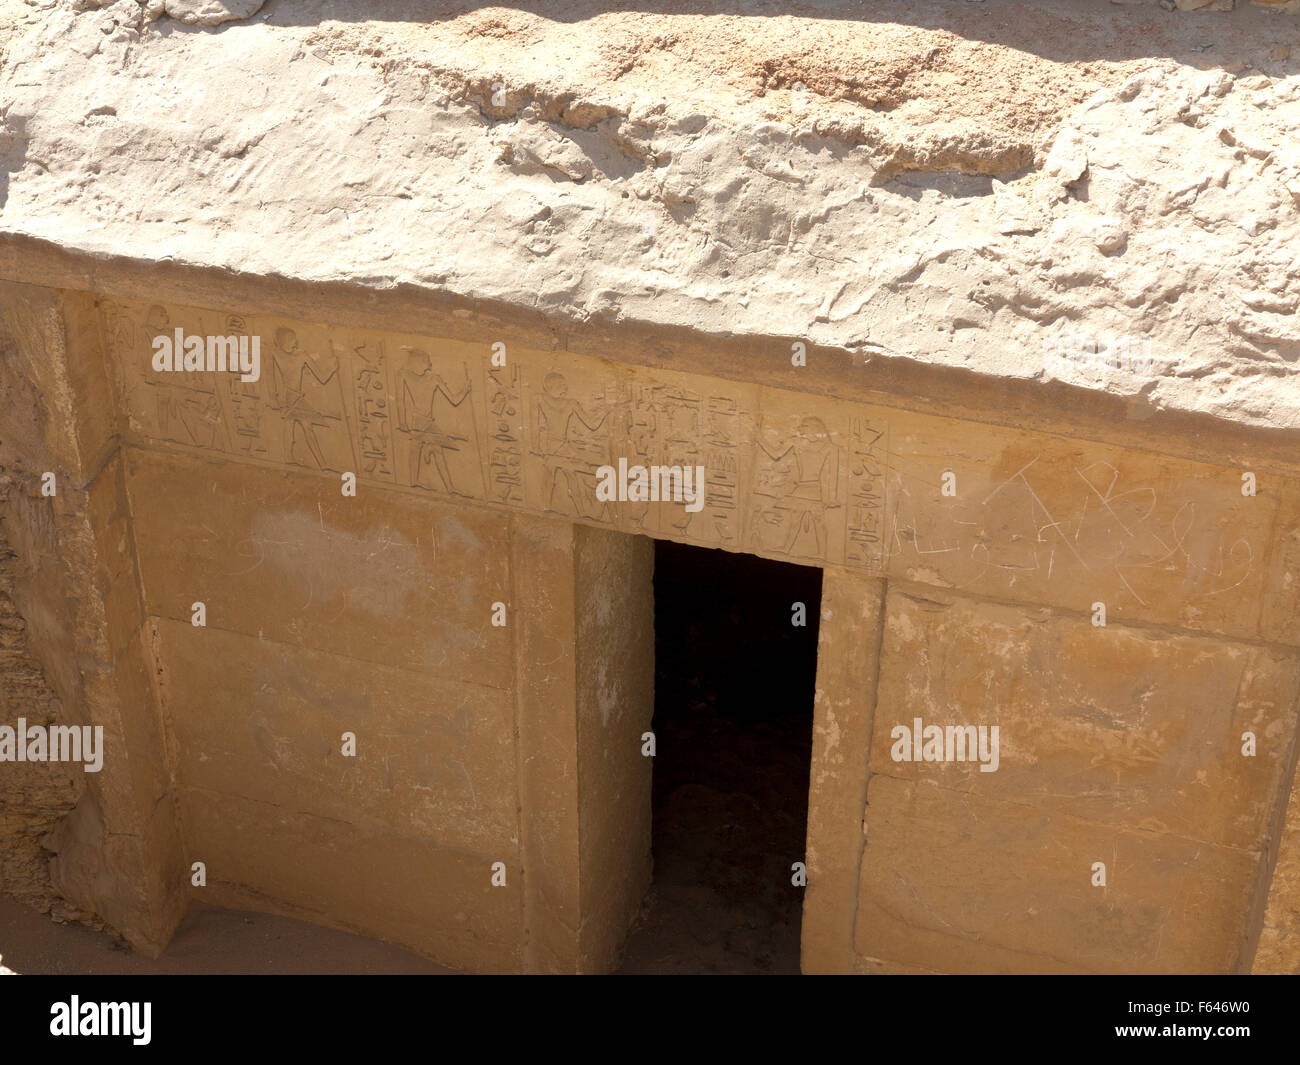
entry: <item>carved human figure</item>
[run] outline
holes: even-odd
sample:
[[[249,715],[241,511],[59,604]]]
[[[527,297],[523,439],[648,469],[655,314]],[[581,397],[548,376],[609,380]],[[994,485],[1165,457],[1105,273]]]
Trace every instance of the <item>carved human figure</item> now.
[[[151,372],[151,352],[155,338],[161,336],[171,337],[173,331],[170,316],[162,305],[152,305],[146,313],[142,324],[136,326],[135,317],[124,309],[118,309],[110,312],[110,344],[116,351],[124,366],[144,373],[148,382],[155,385],[160,384],[164,376]]]
[[[290,463],[338,472],[343,467],[327,454],[332,434],[344,425],[343,404],[339,386],[339,361],[333,354],[319,359],[313,354],[302,350],[295,332],[288,328],[278,328],[274,337],[272,388],[274,406],[289,423],[289,439],[286,458]]]
[[[145,322],[146,344],[151,344],[154,337],[171,331],[171,324],[170,317],[166,309],[160,305],[152,305],[147,313]]]
[[[459,388],[453,389],[443,377],[434,370],[429,353],[417,348],[403,348],[410,353],[398,385],[396,409],[398,429],[408,434],[411,441],[411,485],[433,490],[458,493],[445,455],[448,451],[455,452],[467,441],[467,437],[451,433],[440,423],[435,403],[440,393],[453,408],[459,408],[472,390],[468,370],[464,368],[465,380]]]
[[[778,509],[789,514],[786,539],[779,549],[788,554],[810,533],[813,539],[814,550],[800,552],[825,559],[828,544],[826,511],[839,506],[836,496],[838,477],[839,451],[821,418],[809,415],[801,420],[796,435],[783,444],[778,439],[774,445],[769,439],[770,433],[760,419],[757,441],[761,449],[775,463],[780,463],[793,456],[793,481],[788,477],[783,481],[786,491]]]
[[[590,466],[590,455],[585,453],[581,441],[574,436],[578,426],[593,434],[599,431],[608,416],[608,409],[601,411],[599,417],[587,412],[579,401],[568,396],[568,383],[562,374],[553,371],[544,378],[542,390],[533,403],[533,452],[544,459],[548,473],[546,508],[591,517],[603,516],[608,504],[595,505],[594,472],[580,468]],[[570,507],[556,506],[557,497],[568,497]],[[590,483],[584,485],[584,474]]]

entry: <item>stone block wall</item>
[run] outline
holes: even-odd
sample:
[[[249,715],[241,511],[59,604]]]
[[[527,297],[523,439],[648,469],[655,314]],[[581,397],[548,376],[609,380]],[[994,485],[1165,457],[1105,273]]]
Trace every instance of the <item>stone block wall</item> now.
[[[177,784],[189,855],[207,864],[208,884],[193,891],[210,898],[250,892],[291,902],[304,914],[386,936],[461,968],[517,967],[521,937],[517,895],[491,887],[491,862],[504,861],[508,879],[519,871],[513,664],[510,628],[490,626],[492,602],[511,603],[509,519],[408,499],[355,501],[306,478],[131,451],[128,460],[131,498],[161,699],[175,750]],[[205,626],[191,624],[196,601],[206,608]],[[344,755],[350,733],[358,753]]]
[[[862,971],[921,969],[952,972],[1233,972],[1249,966],[1245,942],[1252,891],[1267,872],[1272,816],[1292,777],[1298,676],[1295,651],[1134,626],[1094,627],[1088,619],[955,595],[891,587],[885,597],[865,799],[859,804],[864,838],[854,919],[855,962]],[[894,762],[891,730],[919,718],[927,724],[1000,727],[997,771],[983,772],[979,762]],[[1258,738],[1255,757],[1242,756],[1244,732]]]

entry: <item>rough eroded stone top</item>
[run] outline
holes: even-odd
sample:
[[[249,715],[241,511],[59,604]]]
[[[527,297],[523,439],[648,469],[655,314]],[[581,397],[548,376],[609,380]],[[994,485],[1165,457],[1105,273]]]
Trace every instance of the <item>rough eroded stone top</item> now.
[[[598,318],[690,327],[713,335],[781,335],[877,357],[902,357],[1008,377],[1065,381],[1133,397],[1139,409],[1170,407],[1262,426],[1300,428],[1300,19],[1283,11],[1167,12],[1155,1],[1120,5],[1090,0],[810,4],[652,2],[624,12],[599,3],[533,0],[501,8],[443,4],[311,2],[0,0],[0,239],[26,234],[92,253],[382,287],[404,283],[517,305],[571,321]]]

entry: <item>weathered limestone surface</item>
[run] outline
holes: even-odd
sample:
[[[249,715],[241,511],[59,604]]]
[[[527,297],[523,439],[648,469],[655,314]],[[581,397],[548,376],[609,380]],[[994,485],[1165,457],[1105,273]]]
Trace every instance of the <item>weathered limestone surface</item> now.
[[[807,973],[841,973],[854,971],[856,961],[853,936],[859,866],[866,837],[865,810],[883,623],[884,582],[856,573],[830,568],[823,572],[812,766],[809,797],[807,859],[809,881],[805,897],[802,936],[802,970]]]
[[[581,874],[580,970],[599,973],[615,966],[623,937],[640,908],[651,878],[651,758],[643,754],[644,736],[650,729],[654,710],[654,660],[655,638],[653,583],[654,549],[651,539],[579,527],[575,535],[575,566],[577,631],[574,664],[578,685],[579,866]]]
[[[11,485],[4,516],[5,538],[14,554],[12,596],[24,620],[25,644],[14,678],[5,677],[5,708],[19,715],[29,706],[64,725],[94,724],[104,728],[105,761],[114,771],[88,774],[79,765],[46,763],[28,769],[5,763],[5,811],[28,822],[21,834],[33,837],[52,827],[41,843],[54,854],[45,877],[29,844],[25,860],[4,871],[17,891],[71,916],[87,912],[109,923],[141,950],[156,952],[166,943],[183,912],[179,824],[148,652],[142,642],[143,614],[120,458],[110,447],[115,410],[104,402],[109,387],[98,339],[97,320],[87,300],[6,283],[0,293],[8,337],[3,349],[6,401],[0,408],[0,440]],[[37,666],[47,688],[34,702],[23,682],[35,682]],[[44,473],[54,474],[54,494],[40,492]],[[16,782],[18,802],[11,801],[10,780]],[[68,814],[51,827],[51,815]]]
[[[891,589],[887,603],[871,758],[857,943],[861,955],[929,967],[979,971],[1088,968],[1097,971],[1213,972],[1241,967],[1241,915],[1263,860],[1273,807],[1290,765],[1300,673],[1295,653],[1112,625],[1097,629],[1084,620],[934,595],[926,599]],[[891,729],[919,717],[927,724],[1000,726],[1000,765],[986,774],[977,763],[896,762],[891,759]],[[1105,888],[1090,884],[1094,861],[1107,864]],[[1243,756],[1242,735],[1249,730],[1258,738],[1257,754]],[[981,883],[1005,885],[996,904]],[[966,904],[971,893],[989,901],[977,909]]]
[[[208,883],[194,892],[204,898],[267,906],[392,939],[464,970],[607,968],[648,883],[648,766],[638,754],[653,691],[648,543],[594,530],[577,539],[567,522],[548,526],[561,537],[554,558],[539,549],[528,523],[512,527],[505,516],[392,493],[353,499],[313,478],[132,450],[128,460],[145,590],[183,795],[188,858],[206,862]],[[559,899],[547,872],[572,860],[580,881]],[[548,688],[537,671],[543,660],[568,673],[561,689]],[[527,644],[540,618],[552,651]],[[348,730],[357,738],[358,757],[343,757],[340,742]],[[493,861],[506,862],[506,885],[490,886]],[[561,921],[553,957],[548,952],[547,922]],[[192,603],[205,603],[206,626],[191,625]],[[497,601],[505,603],[507,625],[488,623]],[[557,845],[560,831],[571,833],[579,854]],[[519,842],[521,802],[527,836],[522,867]],[[519,625],[525,628],[523,652],[511,648]],[[593,730],[579,762],[580,731]],[[539,602],[538,579],[551,589]]]
[[[581,922],[579,847],[577,756],[577,677],[570,660],[576,616],[572,525],[519,515],[511,519],[511,556],[514,568],[512,609],[516,612],[515,661],[520,683],[517,700],[519,746],[538,755],[520,760],[521,856],[527,879],[523,919],[528,932],[524,967],[531,972],[572,972],[578,968],[578,932]]]
[[[206,883],[192,891],[206,900],[281,912],[384,937],[463,969],[487,971],[608,968],[648,882],[649,764],[639,756],[653,691],[649,542],[571,526],[460,508],[392,493],[355,500],[315,479],[130,449],[127,462],[159,688],[170,728],[185,832],[186,860],[206,863]],[[506,884],[491,886],[491,864],[505,862]],[[507,607],[506,626],[488,623],[497,600]],[[346,731],[356,735],[357,757],[341,753]],[[191,624],[194,602],[205,604],[206,625]]]
[[[362,503],[342,495],[340,479],[297,478],[265,469],[224,466],[134,449],[128,452],[130,488],[136,518],[144,596],[152,614],[190,624],[195,601],[205,603],[208,625],[258,639],[294,644],[371,663],[443,676],[488,687],[509,688],[512,674],[509,630],[486,625],[491,605],[509,591],[506,518],[434,505],[427,499],[367,495]]]
[[[649,882],[650,761],[641,757],[642,732],[649,729],[653,706],[652,544],[616,533],[576,527],[564,520],[519,516],[511,520],[518,691],[523,869],[526,972],[592,972],[610,968]]]
[[[162,683],[175,732],[180,776],[187,788],[226,793],[343,822],[381,825],[444,846],[490,855],[498,848],[512,849],[517,833],[513,708],[508,693],[387,667],[360,668],[356,660],[164,620],[159,622],[159,659],[166,663]],[[341,756],[342,733],[351,731],[365,749],[365,757]]]
[[[18,458],[12,416],[5,427],[5,465],[0,505],[3,509],[0,544],[0,657],[3,662],[4,685],[0,695],[0,713],[7,723],[22,717],[34,726],[48,727],[62,716],[62,708],[38,660],[33,657],[28,638],[29,625],[19,604],[23,598],[20,585],[31,581],[42,542],[49,529],[48,511],[34,491],[29,471],[8,466]],[[59,903],[49,881],[48,856],[41,839],[72,810],[85,787],[84,777],[59,764],[29,762],[5,768],[4,802],[0,809],[0,882],[8,893],[47,912]],[[4,393],[17,397],[26,381],[15,377],[13,362],[17,355],[15,338],[7,331],[0,339],[4,346]],[[37,439],[29,435],[23,443],[33,449]],[[34,404],[23,412],[29,415],[40,408]]]
[[[217,905],[273,912],[383,938],[471,972],[515,971],[520,967],[522,941],[518,889],[492,887],[482,856],[421,843],[406,835],[338,821],[233,796],[190,790],[185,795],[184,812],[187,829],[216,877],[224,870],[238,870],[236,882],[210,881],[204,898]],[[518,866],[508,861],[508,870],[518,883]]]
[[[1217,972],[1251,968],[1248,920],[1252,892],[1267,881],[1275,804],[1291,789],[1299,670],[1295,652],[1114,625],[1096,629],[1086,620],[990,602],[890,588],[881,615],[878,595],[852,587],[852,576],[827,572],[809,829],[810,886],[805,906],[804,970],[843,972]],[[919,717],[927,724],[1000,726],[1000,763],[995,773],[980,773],[979,762],[896,762],[892,730]],[[1264,939],[1254,971],[1277,971],[1286,961],[1291,854],[1284,838]],[[832,627],[844,600],[862,611],[862,620]],[[1106,886],[1091,884],[1094,861],[1106,864]],[[1243,755],[1242,733],[1257,735],[1257,754]],[[851,645],[831,659],[831,631]],[[843,868],[853,854],[860,854],[860,870]],[[855,759],[869,751],[870,771]]]
[[[402,286],[542,313],[560,324],[611,321],[687,327],[717,336],[786,337],[876,361],[902,360],[1126,397],[1135,417],[1167,407],[1268,427],[1300,426],[1295,246],[1300,237],[1300,40],[1294,15],[1252,8],[1218,15],[1086,2],[858,5],[828,1],[778,21],[760,4],[723,18],[667,11],[608,12],[583,1],[498,12],[429,4],[420,23],[398,2],[355,6],[333,0],[287,4],[215,31],[150,18],[133,0],[89,12],[61,4],[26,13],[6,35],[1,243],[14,248],[27,236],[95,254],[386,289]],[[1117,339],[1149,345],[1155,373],[1044,359],[1049,344],[1108,346]]]
[[[869,790],[869,822],[854,943],[860,956],[947,972],[1225,972],[1237,965],[1243,902],[1249,895],[1258,865],[1253,855],[1238,849],[1107,827],[1061,815],[1050,816],[1031,804],[1001,803],[967,795],[957,803],[935,786],[875,775]],[[1109,880],[1106,888],[1090,886],[1091,862],[1105,861]]]
[[[1283,829],[1276,843],[1276,865],[1268,888],[1265,916],[1252,972],[1264,974],[1300,974],[1300,792],[1292,786]]]
[[[510,632],[487,625],[492,601],[510,598],[507,521],[403,498],[357,500],[269,470],[236,470],[129,450],[127,460],[145,600],[150,613],[160,689],[172,731],[189,862],[204,861],[208,883],[193,890],[207,900],[253,901],[399,942],[462,969],[510,970],[521,964],[517,800]],[[489,869],[495,860],[507,863],[507,886],[492,888]],[[196,601],[206,608],[206,626],[191,624]],[[345,732],[355,736],[356,756],[344,756]]]
[[[887,602],[871,760],[871,772],[937,786],[959,803],[968,795],[1031,805],[1046,816],[1069,815],[1194,841],[1258,850],[1291,752],[1300,682],[1300,657],[1294,652],[1119,625],[1096,628],[1088,620],[929,593],[914,595],[891,588]],[[996,772],[982,772],[978,763],[894,763],[890,756],[890,730],[919,716],[927,723],[1001,725],[1001,758]],[[1241,735],[1248,730],[1258,738],[1256,754],[1243,756]]]

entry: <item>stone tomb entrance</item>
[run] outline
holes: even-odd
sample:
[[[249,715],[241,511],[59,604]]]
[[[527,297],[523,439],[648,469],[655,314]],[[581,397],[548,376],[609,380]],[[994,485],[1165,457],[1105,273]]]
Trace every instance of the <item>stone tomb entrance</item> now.
[[[798,972],[802,891],[792,866],[804,858],[821,575],[818,569],[659,540],[655,544],[655,687],[653,787],[653,884],[622,956],[624,972]]]
[[[37,708],[62,725],[105,726],[102,772],[78,774],[47,808],[53,862],[0,862],[0,887],[96,915],[146,952],[164,949],[190,901],[288,914],[397,942],[453,968],[476,971],[610,970],[651,886],[652,771],[669,777],[668,723],[655,760],[640,753],[654,719],[655,543],[668,541],[820,572],[814,708],[806,837],[745,850],[774,864],[745,875],[786,891],[793,862],[807,862],[799,948],[804,972],[1231,972],[1289,967],[1300,801],[1291,802],[1300,696],[1300,470],[1264,442],[1151,431],[1143,420],[1079,421],[1061,407],[1018,425],[982,406],[939,413],[923,395],[873,391],[841,357],[792,374],[787,353],[746,363],[762,381],[729,376],[713,353],[683,341],[674,369],[611,340],[590,346],[640,362],[511,340],[506,365],[493,364],[486,328],[446,316],[407,334],[360,310],[354,322],[314,323],[308,296],[277,317],[243,294],[228,311],[141,300],[3,284],[0,385],[22,401],[0,405],[0,530],[13,553],[4,582],[49,690]],[[152,341],[178,327],[188,336],[261,336],[264,372],[256,382],[217,372],[154,373]],[[618,505],[598,494],[599,470],[623,462],[704,469],[702,508]],[[999,762],[894,758],[896,730],[919,727],[1000,730]],[[5,810],[55,777],[0,776]],[[771,611],[787,625],[793,592]],[[725,610],[729,595],[696,595]]]

